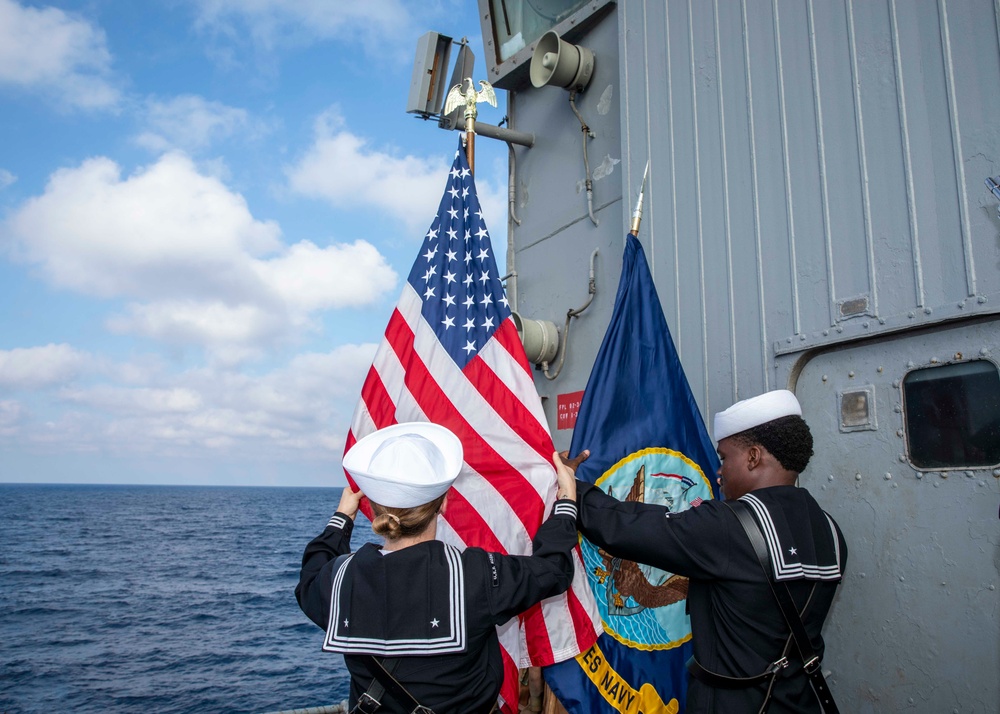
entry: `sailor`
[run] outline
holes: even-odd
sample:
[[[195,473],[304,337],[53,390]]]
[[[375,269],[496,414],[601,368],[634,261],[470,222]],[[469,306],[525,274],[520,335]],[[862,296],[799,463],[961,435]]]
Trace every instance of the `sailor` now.
[[[361,490],[344,489],[338,509],[321,535],[310,542],[305,549],[296,597],[305,614],[326,632],[323,650],[342,654],[351,676],[349,704],[354,712],[411,713],[418,704],[438,714],[485,714],[495,707],[504,672],[496,627],[544,599],[565,592],[573,576],[571,552],[576,544],[576,487],[572,472],[553,454],[558,480],[557,499],[549,519],[536,531],[532,556],[508,556],[471,547],[461,550],[436,540],[438,515],[447,508],[447,492],[463,466],[462,442],[446,428],[428,423],[404,423],[385,428],[363,437],[345,454],[343,465]],[[374,515],[372,530],[386,539],[382,546],[370,543],[349,555],[353,523],[363,494],[369,498]]]
[[[828,702],[823,710],[813,687],[823,687],[820,664],[825,646],[820,633],[843,573],[848,550],[839,527],[806,490],[794,485],[813,453],[813,440],[794,393],[781,389],[739,402],[715,416],[714,431],[722,464],[717,476],[726,501],[706,501],[684,512],[672,513],[660,505],[617,501],[592,484],[577,482],[580,532],[612,555],[643,563],[690,578],[688,601],[694,654],[690,662],[687,712],[786,713],[837,711]],[[776,598],[785,585],[804,626],[804,660]],[[758,533],[759,543],[770,562],[763,565],[750,538],[751,529]],[[570,460],[564,451],[563,457],[573,469],[589,452]],[[738,511],[746,509],[753,519],[745,527]]]

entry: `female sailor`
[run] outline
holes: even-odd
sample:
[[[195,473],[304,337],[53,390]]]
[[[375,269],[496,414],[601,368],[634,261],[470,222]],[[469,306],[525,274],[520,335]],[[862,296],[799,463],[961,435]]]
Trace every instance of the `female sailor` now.
[[[351,676],[350,701],[351,711],[410,714],[420,705],[438,714],[486,714],[494,709],[504,674],[496,627],[542,600],[566,591],[573,576],[571,552],[576,543],[576,485],[571,471],[553,454],[558,480],[557,500],[549,519],[537,530],[531,556],[502,555],[475,548],[459,549],[436,540],[438,514],[446,508],[446,493],[461,471],[464,456],[460,440],[447,429],[431,423],[404,423],[381,429],[359,440],[345,455],[343,465],[361,489],[357,493],[345,488],[337,511],[321,534],[305,547],[296,598],[308,617],[327,632],[323,650],[342,654]],[[372,530],[386,539],[383,545],[367,544],[350,554],[350,534],[362,494],[369,498],[374,516]]]

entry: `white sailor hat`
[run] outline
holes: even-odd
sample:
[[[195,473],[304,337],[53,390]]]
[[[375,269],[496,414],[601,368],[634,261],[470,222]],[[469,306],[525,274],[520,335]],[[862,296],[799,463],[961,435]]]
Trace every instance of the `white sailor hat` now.
[[[424,422],[411,422],[389,426],[367,435],[354,444],[344,455],[343,466],[366,496],[379,505],[396,508],[411,508],[428,503],[445,494],[459,474],[463,463],[463,448],[460,440],[448,429],[436,424]]]
[[[714,436],[717,441],[785,416],[796,415],[801,416],[802,412],[801,407],[795,395],[790,390],[774,390],[736,403],[724,411],[716,413],[714,419]]]

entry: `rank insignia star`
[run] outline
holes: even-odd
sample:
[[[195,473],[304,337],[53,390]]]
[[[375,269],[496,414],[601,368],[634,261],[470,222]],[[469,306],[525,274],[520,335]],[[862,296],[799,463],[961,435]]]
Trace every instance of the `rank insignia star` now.
[[[439,625],[439,621],[436,617],[430,621],[431,628],[437,628]]]
[[[789,550],[790,555],[796,555],[797,553],[797,549],[793,547],[792,546]]]

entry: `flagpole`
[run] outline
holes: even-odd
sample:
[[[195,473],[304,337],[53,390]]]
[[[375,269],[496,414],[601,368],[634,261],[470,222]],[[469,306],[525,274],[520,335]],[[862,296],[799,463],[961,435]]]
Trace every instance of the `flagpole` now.
[[[470,170],[474,176],[475,168],[475,121],[478,114],[475,103],[469,103],[465,112],[466,126],[466,145],[467,159]]]
[[[477,102],[484,101],[495,107],[497,103],[494,89],[485,79],[479,83],[482,88],[478,93],[475,89],[471,78],[466,78],[450,90],[446,99],[443,112],[447,116],[464,104],[465,136],[466,156],[470,171],[474,174],[475,154],[475,121],[478,115]],[[468,82],[468,89],[463,92],[463,86]]]
[[[649,166],[649,159],[647,162],[637,201],[636,207],[633,213],[630,234],[637,237],[642,217],[645,184],[647,179]]]

